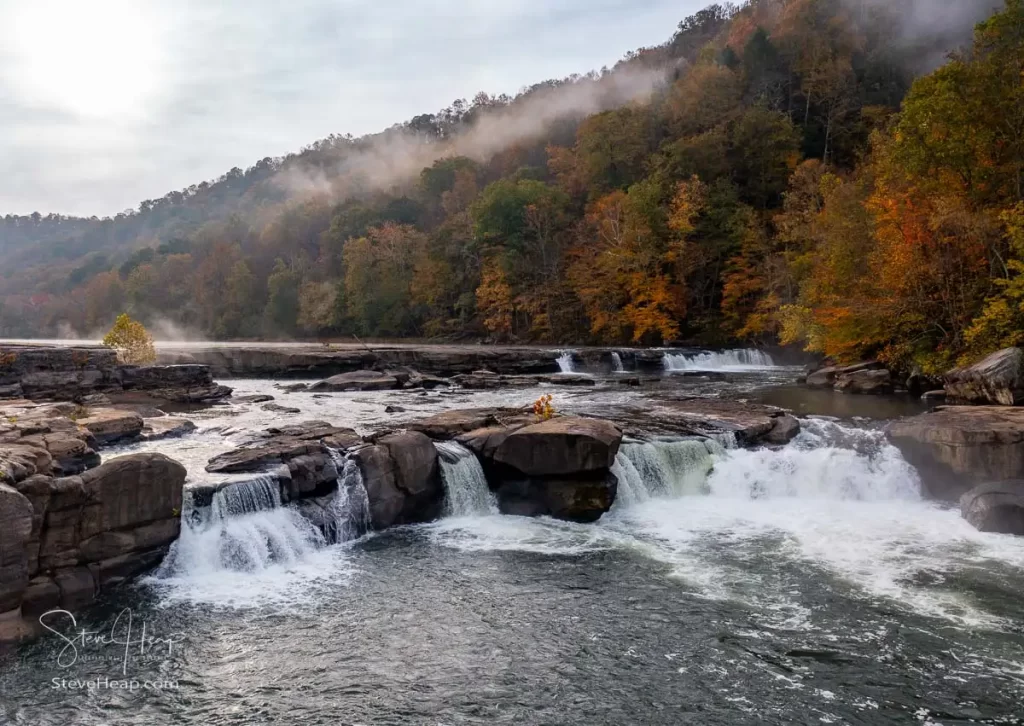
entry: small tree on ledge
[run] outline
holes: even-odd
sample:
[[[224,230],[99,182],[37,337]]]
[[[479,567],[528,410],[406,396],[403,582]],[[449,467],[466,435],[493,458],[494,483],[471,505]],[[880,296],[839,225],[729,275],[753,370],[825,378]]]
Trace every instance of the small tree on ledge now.
[[[156,353],[152,337],[142,324],[132,319],[126,314],[120,314],[111,329],[103,339],[103,345],[116,350],[119,361],[124,364],[135,365],[149,364],[156,361]]]

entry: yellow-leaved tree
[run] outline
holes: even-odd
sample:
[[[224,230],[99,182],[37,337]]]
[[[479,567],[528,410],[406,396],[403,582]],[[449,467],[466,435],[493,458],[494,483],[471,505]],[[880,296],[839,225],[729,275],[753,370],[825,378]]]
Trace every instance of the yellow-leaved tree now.
[[[103,345],[116,350],[119,361],[124,364],[133,365],[142,365],[156,362],[156,353],[152,337],[143,325],[126,314],[122,313],[116,320],[113,326],[103,339]]]

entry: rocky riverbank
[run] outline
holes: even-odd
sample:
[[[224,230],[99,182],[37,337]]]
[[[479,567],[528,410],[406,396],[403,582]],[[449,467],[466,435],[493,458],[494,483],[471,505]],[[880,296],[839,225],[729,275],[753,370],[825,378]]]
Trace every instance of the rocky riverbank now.
[[[123,425],[110,422],[127,420],[141,431],[143,420],[135,414],[121,417],[124,412],[85,411],[73,404],[39,405],[25,400],[0,408],[0,596],[0,642],[19,639],[36,631],[40,614],[55,607],[75,611],[89,604],[105,589],[156,565],[179,534],[185,467],[160,453],[147,453],[121,457],[102,463],[96,449],[110,439],[93,432],[124,432]]]

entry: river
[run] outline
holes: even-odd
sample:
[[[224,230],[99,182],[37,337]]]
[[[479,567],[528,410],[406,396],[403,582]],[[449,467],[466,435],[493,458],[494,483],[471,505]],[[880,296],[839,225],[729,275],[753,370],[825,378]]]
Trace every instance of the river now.
[[[781,449],[748,450],[655,437],[624,443],[617,464],[621,495],[612,510],[593,526],[495,514],[476,472],[452,450],[444,470],[451,505],[439,522],[375,533],[330,547],[307,536],[284,511],[272,506],[225,516],[216,544],[185,533],[162,570],[110,594],[76,623],[53,621],[56,631],[0,660],[0,720],[16,724],[493,724],[1024,724],[1024,539],[976,532],[949,506],[922,500],[918,475],[883,437],[885,421],[922,410],[917,401],[809,393],[793,385],[798,371],[762,359],[738,356],[668,361],[665,376],[638,389],[617,385],[615,373],[601,373],[594,388],[435,393],[285,394],[270,380],[223,381],[240,396],[269,393],[302,415],[267,414],[257,403],[215,407],[190,416],[201,428],[188,438],[122,448],[160,450],[186,463],[192,483],[204,480],[207,459],[236,445],[248,432],[286,420],[322,419],[364,432],[449,408],[527,404],[549,391],[559,412],[609,412],[683,395],[726,395],[788,406],[802,418],[801,436]],[[207,556],[227,539],[241,548],[242,560]],[[246,547],[266,547],[266,556],[247,555]],[[726,376],[706,381],[696,368]],[[72,637],[75,628],[96,632],[87,638]]]

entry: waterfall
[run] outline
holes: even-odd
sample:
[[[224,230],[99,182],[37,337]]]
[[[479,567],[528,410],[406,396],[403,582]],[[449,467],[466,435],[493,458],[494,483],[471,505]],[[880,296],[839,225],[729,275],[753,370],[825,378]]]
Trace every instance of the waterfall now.
[[[623,362],[621,356],[618,352],[614,351],[611,354],[612,363],[614,372],[619,373],[625,372]]]
[[[572,351],[562,351],[560,356],[558,357],[557,362],[562,373],[571,373],[575,372],[573,353]]]
[[[482,468],[475,454],[457,442],[436,442],[445,490],[445,517],[461,517],[487,515],[498,513],[497,499],[490,490]]]
[[[329,453],[338,471],[337,490],[328,509],[332,522],[329,533],[332,543],[344,542],[356,539],[372,529],[372,524],[369,499],[361,471],[356,461],[336,449],[328,448]]]
[[[264,570],[276,563],[294,563],[324,544],[323,538],[315,527],[294,510],[282,507],[278,479],[274,474],[263,474],[247,480],[226,484],[215,492],[208,506],[197,506],[195,489],[185,488],[181,535],[173,545],[158,572],[157,577],[171,577],[181,575],[214,575],[219,572],[256,572]]]
[[[667,354],[663,357],[663,363],[666,371],[733,371],[737,372],[762,370],[775,367],[775,363],[769,355],[756,349],[748,349],[717,352],[710,352],[693,355]]]
[[[619,481],[617,501],[625,505],[637,503],[654,498],[674,497],[705,493],[707,476],[714,466],[716,459],[725,453],[725,449],[720,443],[707,439],[658,439],[649,441],[627,441],[621,446],[612,469]]]
[[[707,481],[711,496],[748,499],[798,498],[802,499],[879,501],[920,499],[920,480],[916,471],[888,441],[882,431],[847,427],[837,422],[823,419],[802,420],[802,433],[784,448],[773,451],[766,449],[732,451],[717,464]]]

